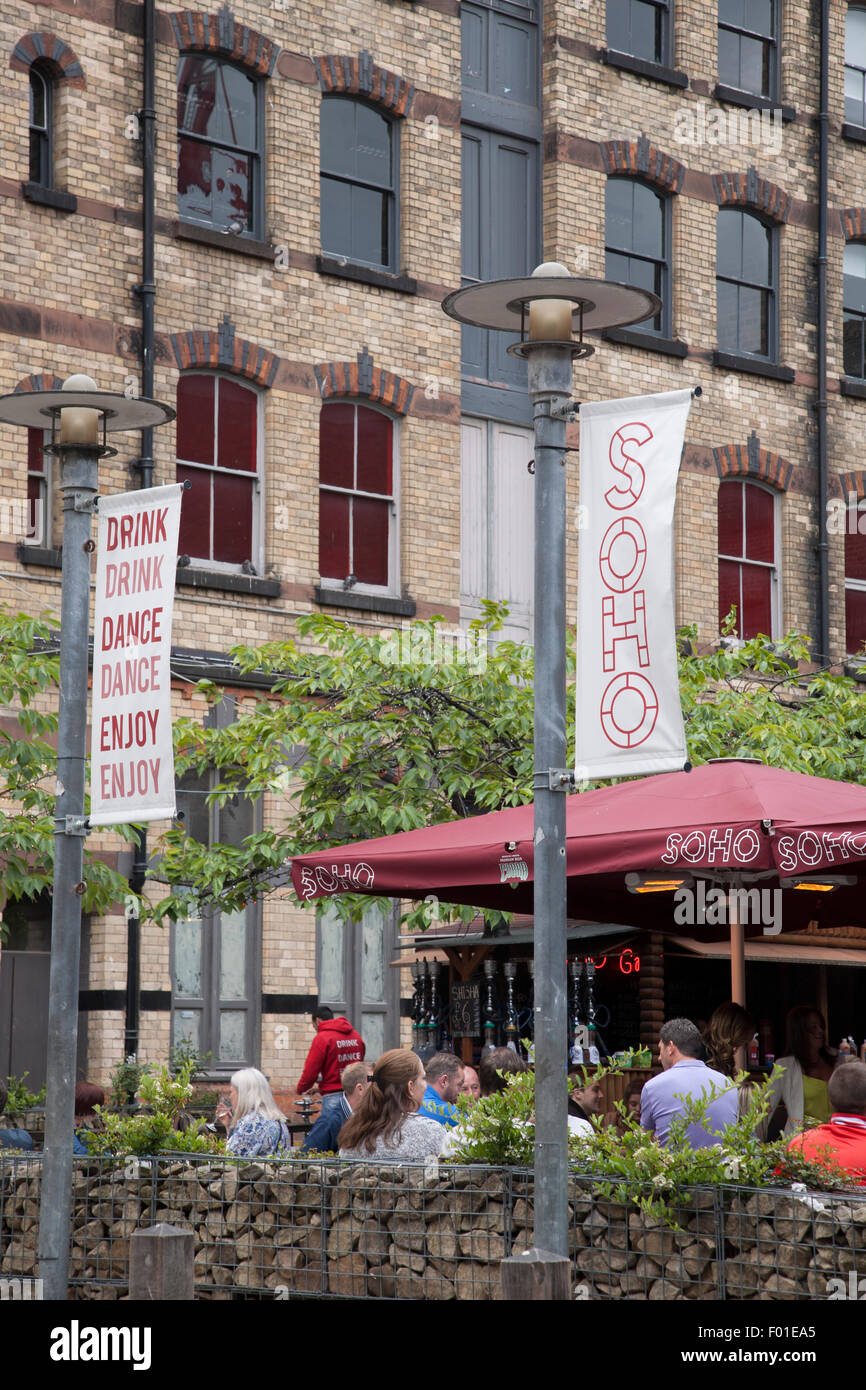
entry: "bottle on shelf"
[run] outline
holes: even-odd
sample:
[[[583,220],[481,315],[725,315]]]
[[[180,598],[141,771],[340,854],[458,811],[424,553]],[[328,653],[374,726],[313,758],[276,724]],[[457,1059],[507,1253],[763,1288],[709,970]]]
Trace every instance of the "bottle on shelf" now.
[[[750,1069],[759,1067],[760,1063],[760,1047],[758,1035],[755,1034],[748,1046],[747,1057],[747,1065]]]

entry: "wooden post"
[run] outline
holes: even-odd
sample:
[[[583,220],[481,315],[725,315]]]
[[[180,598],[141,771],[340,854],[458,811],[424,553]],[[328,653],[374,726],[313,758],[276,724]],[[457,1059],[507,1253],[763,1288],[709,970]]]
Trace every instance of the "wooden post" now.
[[[659,933],[649,934],[648,942],[641,952],[641,965],[639,991],[640,1025],[640,1041],[643,1046],[648,1046],[655,1052],[658,1044],[659,1032],[664,1020],[664,963],[662,957],[662,937]]]
[[[728,900],[731,960],[731,1000],[745,1008],[746,1004],[745,963],[745,943],[743,923],[739,919],[737,886],[732,884],[728,890]]]
[[[162,1223],[151,1227],[135,1230],[130,1239],[130,1299],[148,1301],[194,1301],[194,1232]]]
[[[557,1255],[532,1247],[521,1254],[503,1259],[500,1263],[501,1292],[503,1301],[571,1301],[571,1263],[568,1257]]]

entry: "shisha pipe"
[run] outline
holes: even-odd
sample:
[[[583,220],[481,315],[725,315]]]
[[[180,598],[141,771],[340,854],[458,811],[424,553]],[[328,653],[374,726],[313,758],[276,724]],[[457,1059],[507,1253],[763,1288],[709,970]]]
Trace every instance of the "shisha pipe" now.
[[[423,1043],[424,990],[423,963],[416,959],[410,966],[413,983],[413,995],[411,1003],[413,1050],[418,1052]]]
[[[428,965],[430,976],[430,1008],[428,1020],[428,1041],[432,1046],[434,1051],[439,1051],[439,1016],[440,1006],[438,996],[438,981],[441,963],[437,961],[430,961]]]
[[[485,979],[485,993],[482,1054],[492,1050],[497,1046],[494,993],[494,983],[496,968],[495,961],[488,959],[483,964]]]
[[[596,1014],[596,1008],[594,994],[595,976],[596,972],[594,962],[590,957],[585,961],[586,981],[586,1017],[588,1036],[588,1051],[590,1064],[598,1066],[600,1060],[595,1020]]]
[[[569,961],[570,989],[570,1063],[577,1065],[583,1065],[585,1059],[583,1041],[583,1027],[581,1018],[580,995],[581,976],[584,963],[582,958],[575,958]]]
[[[504,1032],[505,1046],[510,1047],[519,1057],[519,1031],[517,1011],[514,998],[514,992],[516,972],[516,964],[511,961],[504,963],[504,973],[506,981],[507,997]]]

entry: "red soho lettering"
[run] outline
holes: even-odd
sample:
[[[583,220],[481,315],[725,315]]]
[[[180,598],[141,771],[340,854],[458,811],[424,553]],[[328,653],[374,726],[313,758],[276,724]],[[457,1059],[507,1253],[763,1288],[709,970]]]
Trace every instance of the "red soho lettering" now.
[[[602,627],[603,671],[616,672],[619,654],[618,644],[629,644],[625,649],[636,655],[639,668],[650,664],[646,622],[646,592],[636,587],[642,577],[647,561],[647,542],[645,532],[634,516],[614,519],[602,538],[598,561],[603,585],[608,593],[602,597]],[[637,748],[650,737],[659,713],[659,699],[651,682],[636,670],[614,675],[602,694],[600,713],[602,729],[609,742],[622,749]],[[643,446],[654,437],[651,428],[643,422],[631,422],[617,429],[609,443],[609,462],[622,479],[605,493],[605,501],[615,511],[626,511],[635,505],[642,495],[646,479],[645,470],[626,446]],[[630,603],[621,599],[631,593]]]

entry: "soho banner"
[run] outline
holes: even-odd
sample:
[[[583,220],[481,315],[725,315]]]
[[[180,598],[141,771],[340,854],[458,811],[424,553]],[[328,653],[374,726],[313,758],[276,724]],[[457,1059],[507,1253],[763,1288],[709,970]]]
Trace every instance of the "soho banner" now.
[[[576,766],[579,781],[680,770],[685,762],[685,741],[678,682],[675,637],[673,555],[673,518],[676,486],[692,390],[679,391],[580,406],[580,515],[577,647]]]
[[[176,812],[172,735],[170,669],[171,633],[182,483],[99,498],[91,735],[91,824],[96,826],[168,818]]]

